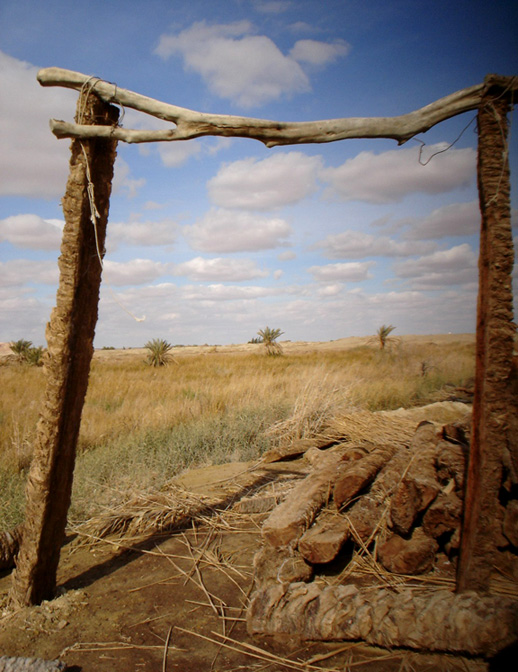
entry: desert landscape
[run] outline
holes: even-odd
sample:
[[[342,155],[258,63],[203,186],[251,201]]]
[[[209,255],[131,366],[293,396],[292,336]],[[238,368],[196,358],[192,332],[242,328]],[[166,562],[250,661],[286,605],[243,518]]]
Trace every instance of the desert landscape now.
[[[501,670],[483,655],[439,651],[426,653],[399,646],[380,648],[360,641],[304,642],[290,634],[251,635],[248,609],[253,592],[269,573],[260,566],[275,510],[333,454],[368,447],[373,456],[380,446],[411,447],[416,428],[425,419],[439,433],[444,427],[469,422],[474,362],[474,334],[453,334],[398,337],[382,350],[372,337],[342,339],[326,343],[282,342],[283,356],[267,357],[261,344],[174,347],[169,366],[155,368],[145,365],[146,349],[99,350],[95,353],[83,417],[69,525],[59,567],[59,595],[54,601],[15,612],[9,609],[10,570],[6,567],[0,579],[1,610],[0,653],[64,661],[71,669],[94,670],[355,670]],[[4,343],[0,370],[3,392],[1,529],[10,530],[23,519],[23,486],[30,459],[30,448],[43,392],[43,370],[38,367],[25,367],[13,362]],[[452,591],[455,577],[455,550],[439,542],[425,576],[386,569],[373,549],[379,540],[373,537],[363,547],[356,542],[327,564],[314,564],[314,585],[361,585],[370,579],[393,590],[434,585]],[[515,565],[508,553],[493,581],[492,594],[502,601],[516,589]],[[324,514],[333,516],[331,496],[323,505]]]

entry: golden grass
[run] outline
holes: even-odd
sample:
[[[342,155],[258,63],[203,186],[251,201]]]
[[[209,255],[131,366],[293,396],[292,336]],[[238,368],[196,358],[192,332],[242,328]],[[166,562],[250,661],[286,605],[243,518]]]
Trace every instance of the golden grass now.
[[[146,366],[142,352],[124,351],[124,358],[106,351],[94,359],[80,433],[78,471],[80,482],[76,496],[83,500],[80,517],[85,515],[87,502],[101,488],[112,490],[112,498],[131,487],[159,487],[176,472],[190,466],[255,458],[253,453],[267,448],[269,442],[280,440],[279,428],[287,439],[310,437],[322,431],[331,418],[357,410],[380,410],[412,406],[442,399],[457,386],[466,386],[474,372],[474,344],[464,340],[437,345],[429,342],[401,343],[384,352],[366,345],[346,350],[329,348],[285,349],[286,356],[266,357],[260,347],[229,352],[206,349],[176,348],[175,363],[159,369]],[[22,477],[28,466],[45,382],[43,369],[8,364],[0,367],[2,402],[0,414],[0,480],[5,481],[9,473]],[[0,501],[0,526],[4,512]],[[98,507],[103,502],[95,496]]]

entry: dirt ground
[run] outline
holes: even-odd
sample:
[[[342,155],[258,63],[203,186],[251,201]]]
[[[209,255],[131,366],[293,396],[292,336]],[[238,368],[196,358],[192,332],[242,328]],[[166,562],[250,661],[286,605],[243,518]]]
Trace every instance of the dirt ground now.
[[[252,588],[252,559],[261,544],[260,527],[267,513],[242,513],[235,502],[162,537],[138,542],[132,539],[90,542],[84,537],[70,537],[62,552],[59,574],[59,597],[40,606],[10,614],[5,607],[11,579],[7,572],[0,576],[0,602],[4,608],[0,620],[0,655],[62,660],[73,669],[88,672],[134,671],[149,672],[163,670],[189,672],[252,670],[274,672],[285,670],[356,670],[372,672],[427,672],[453,670],[479,672],[489,669],[484,661],[367,647],[359,642],[303,643],[293,640],[249,637],[246,630],[245,609]],[[287,487],[305,474],[308,467],[301,461],[267,466],[268,474],[251,472],[246,464],[224,465],[188,472],[177,483],[191,493],[223,497],[231,482],[234,502],[256,490]]]

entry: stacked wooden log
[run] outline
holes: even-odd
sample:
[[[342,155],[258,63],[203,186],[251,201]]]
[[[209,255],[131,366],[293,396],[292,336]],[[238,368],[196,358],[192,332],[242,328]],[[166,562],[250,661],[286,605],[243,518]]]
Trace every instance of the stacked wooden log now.
[[[310,449],[305,456],[315,463],[312,471],[272,513],[263,525],[264,553],[271,557],[289,548],[293,556],[298,553],[307,564],[320,565],[335,560],[346,543],[351,539],[356,545],[368,547],[376,540],[377,558],[387,570],[403,574],[418,574],[431,570],[439,548],[453,558],[458,547],[462,505],[462,498],[468,442],[467,427],[459,424],[439,428],[433,422],[422,422],[408,445],[383,444],[374,446],[343,444],[324,450]],[[264,579],[256,571],[256,579],[260,582]]]
[[[465,477],[469,450],[469,419],[444,425],[428,421],[420,422],[411,439],[403,443],[395,441],[374,444],[343,441],[325,449],[311,447],[304,456],[314,464],[312,470],[271,513],[262,528],[263,546],[255,558],[256,590],[247,616],[250,633],[289,634],[311,639],[363,639],[379,644],[485,654],[497,651],[518,638],[518,603],[513,599],[491,598],[482,605],[477,595],[470,595],[470,609],[487,611],[474,628],[459,625],[452,640],[452,625],[439,627],[426,608],[427,600],[433,600],[437,614],[442,609],[458,624],[465,621],[467,597],[457,599],[450,590],[440,596],[422,584],[399,594],[396,580],[387,594],[387,579],[383,585],[354,586],[354,599],[359,605],[356,613],[341,584],[323,587],[320,579],[307,584],[333,562],[342,569],[355,552],[365,554],[386,575],[421,575],[448,565],[452,579],[459,545]],[[518,501],[511,498],[502,512],[497,545],[518,559]],[[374,609],[377,600],[380,609],[392,614],[389,619],[381,618],[374,629],[370,616],[361,628],[357,619]],[[403,630],[403,622],[416,618],[421,611],[425,613],[422,637],[414,627]],[[351,611],[348,628],[343,625],[347,609]],[[321,613],[326,623],[315,622],[314,614]],[[329,627],[331,613],[339,627]],[[299,607],[289,601],[298,594]],[[354,581],[349,574],[348,582],[351,589]],[[398,615],[398,604],[405,613]],[[328,606],[322,611],[323,599]]]

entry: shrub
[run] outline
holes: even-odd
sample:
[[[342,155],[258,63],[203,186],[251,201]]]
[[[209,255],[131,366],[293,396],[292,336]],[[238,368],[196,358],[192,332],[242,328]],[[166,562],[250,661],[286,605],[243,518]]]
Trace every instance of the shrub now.
[[[267,354],[271,356],[282,355],[282,349],[281,344],[277,343],[277,339],[284,333],[278,328],[272,329],[267,326],[265,328],[258,331],[258,335],[261,339],[265,346]]]
[[[386,345],[389,340],[389,334],[397,328],[391,325],[383,325],[377,330],[377,335],[380,345],[380,349],[384,349]]]
[[[147,362],[150,366],[156,367],[165,366],[172,358],[170,352],[173,346],[165,340],[157,338],[147,342],[144,347],[149,350]]]
[[[19,339],[18,341],[12,342],[9,345],[10,349],[15,355],[17,359],[21,364],[27,361],[28,352],[32,345],[32,342],[24,339]]]

